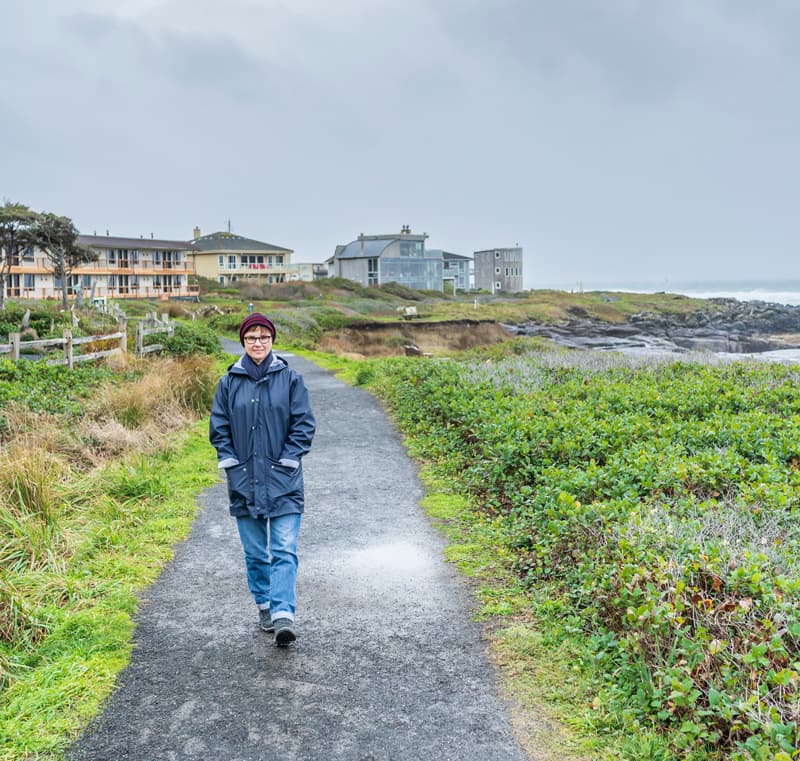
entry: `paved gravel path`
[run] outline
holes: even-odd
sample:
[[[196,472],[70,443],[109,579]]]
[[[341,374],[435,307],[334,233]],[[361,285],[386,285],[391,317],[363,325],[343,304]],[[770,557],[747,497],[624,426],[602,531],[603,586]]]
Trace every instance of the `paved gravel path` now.
[[[304,374],[319,424],[311,452],[304,461],[307,505],[301,532],[296,645],[280,649],[257,627],[255,607],[246,587],[242,555],[222,482],[200,496],[202,507],[188,540],[177,547],[175,558],[144,596],[138,618],[133,657],[105,711],[68,753],[70,760],[103,759],[246,761],[329,759],[462,761],[466,759],[526,761],[527,757],[512,738],[507,711],[494,689],[494,675],[485,657],[480,625],[470,620],[471,597],[467,587],[443,558],[443,542],[417,505],[423,492],[399,439],[376,400],[361,390],[349,387],[308,361],[286,354],[289,363]]]

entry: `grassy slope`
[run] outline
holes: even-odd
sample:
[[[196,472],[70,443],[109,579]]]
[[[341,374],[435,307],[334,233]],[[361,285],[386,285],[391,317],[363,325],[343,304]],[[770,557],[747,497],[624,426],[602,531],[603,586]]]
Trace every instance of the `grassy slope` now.
[[[278,322],[290,322],[305,315],[306,320],[317,320],[322,327],[364,319],[379,321],[398,321],[397,307],[414,305],[423,321],[466,319],[494,320],[506,323],[520,323],[528,321],[548,322],[587,317],[619,323],[631,315],[642,312],[671,313],[685,313],[715,307],[708,302],[672,294],[642,294],[602,292],[571,293],[552,290],[529,291],[511,296],[493,296],[488,294],[448,296],[416,292],[390,286],[368,289],[338,280],[309,283],[276,285],[259,289],[259,296],[249,300],[257,311],[273,314]],[[120,302],[125,311],[134,316],[156,309],[168,309],[176,318],[210,305],[233,312],[233,321],[245,313],[248,301],[231,294],[229,289],[223,292],[212,291],[204,295],[201,304],[172,304],[165,306],[156,302]]]
[[[110,467],[105,488],[118,497],[105,499],[85,531],[80,550],[70,562],[66,582],[70,597],[56,609],[45,612],[53,620],[47,639],[26,658],[18,677],[0,697],[0,759],[8,761],[30,757],[57,757],[100,708],[129,659],[139,592],[156,579],[166,561],[171,557],[174,543],[187,535],[196,510],[195,498],[200,489],[216,481],[217,475],[206,438],[206,424],[198,423],[188,432],[179,436],[170,452],[144,459],[134,469]]]

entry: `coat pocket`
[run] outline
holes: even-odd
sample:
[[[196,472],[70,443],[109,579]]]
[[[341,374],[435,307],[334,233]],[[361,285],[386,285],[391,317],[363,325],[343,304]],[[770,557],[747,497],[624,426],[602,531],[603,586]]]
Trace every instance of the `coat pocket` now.
[[[267,480],[267,492],[269,501],[274,504],[282,504],[287,502],[302,508],[303,500],[303,485],[302,464],[295,468],[284,466],[277,461],[268,460],[269,472]]]
[[[246,508],[248,504],[253,504],[254,498],[253,482],[246,462],[226,469],[229,499],[231,508]]]

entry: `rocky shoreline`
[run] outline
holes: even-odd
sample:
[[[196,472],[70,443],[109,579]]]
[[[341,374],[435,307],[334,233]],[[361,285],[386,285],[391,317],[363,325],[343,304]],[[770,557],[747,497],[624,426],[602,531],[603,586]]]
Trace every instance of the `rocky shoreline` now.
[[[573,348],[604,350],[668,353],[681,353],[701,351],[731,354],[753,354],[776,351],[800,349],[800,306],[794,306],[763,302],[741,302],[734,299],[718,298],[709,300],[710,309],[686,314],[658,314],[646,312],[633,315],[623,324],[610,323],[580,315],[572,319],[550,324],[529,322],[521,325],[503,325],[507,330],[516,335],[541,336],[561,345]]]

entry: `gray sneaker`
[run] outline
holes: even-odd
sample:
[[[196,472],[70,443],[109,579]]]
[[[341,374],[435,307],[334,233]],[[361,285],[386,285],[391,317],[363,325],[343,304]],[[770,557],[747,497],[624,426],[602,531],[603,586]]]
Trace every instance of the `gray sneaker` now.
[[[279,618],[272,622],[275,633],[275,644],[279,646],[286,646],[296,640],[296,634],[292,620],[284,618]]]
[[[259,625],[262,630],[266,632],[271,633],[275,631],[275,628],[270,615],[269,609],[259,609]]]

